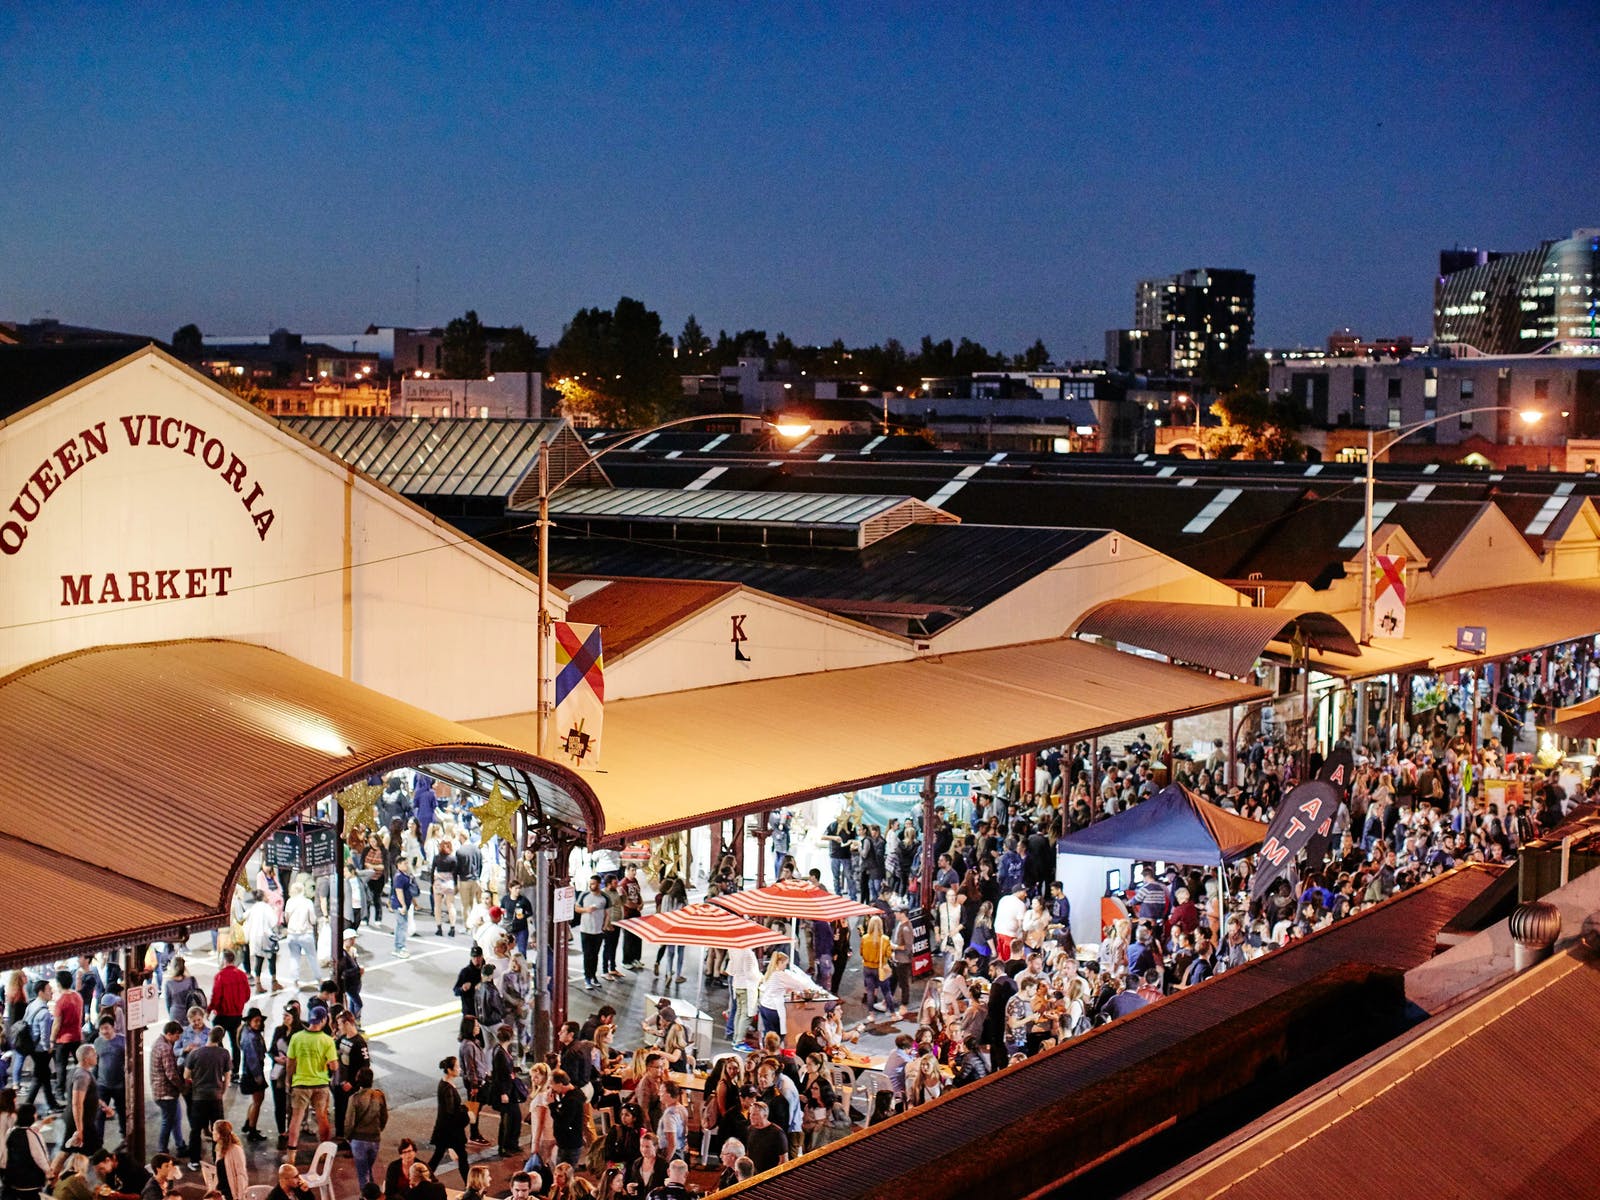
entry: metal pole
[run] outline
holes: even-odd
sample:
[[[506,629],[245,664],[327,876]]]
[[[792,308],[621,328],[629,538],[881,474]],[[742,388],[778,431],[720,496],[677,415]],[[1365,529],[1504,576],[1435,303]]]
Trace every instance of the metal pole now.
[[[1369,425],[1367,432],[1367,448],[1364,493],[1362,580],[1362,592],[1360,600],[1360,644],[1365,645],[1370,644],[1370,601],[1372,589],[1374,476],[1374,441],[1373,432]]]
[[[125,1021],[126,1036],[125,1057],[125,1111],[127,1122],[126,1140],[131,1155],[136,1162],[146,1161],[146,1120],[144,1050],[147,1027],[135,1030]],[[144,967],[148,945],[140,942],[133,947],[124,975],[124,996],[128,995],[135,986],[142,985],[148,977]]]
[[[1227,774],[1227,786],[1232,787],[1237,779],[1237,706],[1229,704],[1229,713],[1228,749],[1226,766]]]
[[[536,752],[542,756],[546,753],[546,729],[547,721],[546,700],[548,688],[547,667],[549,628],[548,596],[549,582],[549,483],[547,446],[541,449],[537,464],[539,489],[537,526],[538,534],[538,618],[536,644]]]
[[[759,824],[755,832],[757,844],[756,888],[765,886],[766,840],[769,835],[769,820],[771,815],[767,812],[762,812],[760,816]]]
[[[935,801],[937,793],[936,775],[930,773],[925,779],[921,793],[922,809],[922,846],[919,887],[919,903],[925,912],[932,912],[933,906],[931,899],[935,869]]]
[[[345,814],[342,806],[335,802],[335,856],[334,911],[331,916],[330,945],[330,977],[335,985],[335,992],[341,1006],[346,1005],[340,966],[345,900]]]
[[[569,922],[552,922],[553,966],[551,977],[552,988],[551,1017],[554,1028],[559,1026],[567,1020],[568,958],[571,928]],[[569,882],[572,843],[559,839],[554,846],[554,859],[550,875],[553,886],[565,887]]]
[[[534,992],[534,1043],[536,1058],[542,1061],[553,1049],[554,954],[552,932],[552,877],[549,846],[540,846],[536,853],[534,956],[537,973]]]

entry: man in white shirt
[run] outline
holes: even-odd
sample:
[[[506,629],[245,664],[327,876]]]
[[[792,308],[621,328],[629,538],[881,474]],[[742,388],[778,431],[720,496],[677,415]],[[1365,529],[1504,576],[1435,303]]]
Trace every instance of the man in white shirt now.
[[[995,911],[994,926],[996,936],[998,957],[1003,961],[1010,957],[1010,949],[1013,941],[1021,938],[1023,920],[1026,913],[1026,887],[1019,886],[1010,893],[1001,897]]]
[[[750,1022],[756,1012],[756,994],[761,988],[761,964],[757,962],[755,950],[729,950],[728,955],[728,1023],[725,1031],[729,1040],[736,1045],[745,1040],[745,1035],[750,1032]]]

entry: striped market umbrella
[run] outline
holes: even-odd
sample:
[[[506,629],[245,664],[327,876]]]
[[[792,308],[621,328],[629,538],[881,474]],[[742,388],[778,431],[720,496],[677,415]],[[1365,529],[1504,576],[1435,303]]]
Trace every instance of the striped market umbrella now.
[[[751,949],[791,941],[788,934],[746,919],[716,904],[697,903],[643,917],[628,918],[618,922],[619,927],[635,934],[644,940],[656,945],[689,945],[733,949]]]
[[[744,916],[778,917],[793,920],[835,920],[858,916],[882,915],[881,909],[832,893],[808,880],[785,879],[763,887],[715,897],[712,902]]]

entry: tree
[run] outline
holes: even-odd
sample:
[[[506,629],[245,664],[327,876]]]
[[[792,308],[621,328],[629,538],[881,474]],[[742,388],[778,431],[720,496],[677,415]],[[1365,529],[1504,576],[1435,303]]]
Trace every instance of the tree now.
[[[448,379],[482,379],[486,373],[487,351],[487,337],[475,310],[469,310],[464,316],[451,320],[445,328],[442,345],[441,370]]]
[[[1211,412],[1222,420],[1222,426],[1204,431],[1207,455],[1218,458],[1242,457],[1277,461],[1298,461],[1305,456],[1305,448],[1296,435],[1304,425],[1305,413],[1298,403],[1288,398],[1276,399],[1269,392],[1241,387],[1220,396],[1211,406]]]
[[[176,330],[172,336],[172,348],[176,357],[188,361],[198,360],[203,352],[203,335],[197,324],[189,323]]]
[[[681,407],[682,394],[670,336],[662,332],[660,317],[641,302],[624,295],[613,309],[581,308],[564,329],[561,339],[551,352],[550,372],[568,405],[581,405],[586,414],[599,424],[638,427],[669,416]]]
[[[519,324],[507,330],[500,347],[491,353],[491,368],[498,372],[538,372],[544,369],[546,354],[535,335],[528,334]]]
[[[678,338],[678,348],[680,360],[692,366],[698,366],[712,349],[712,341],[699,324],[694,314],[690,313]]]
[[[1051,362],[1051,356],[1041,338],[1036,338],[1035,342],[1019,356],[1018,363],[1022,369],[1032,371],[1041,370],[1048,367]]]

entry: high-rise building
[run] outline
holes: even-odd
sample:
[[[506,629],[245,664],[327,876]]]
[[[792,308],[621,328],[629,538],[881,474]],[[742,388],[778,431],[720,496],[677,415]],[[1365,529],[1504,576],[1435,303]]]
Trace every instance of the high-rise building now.
[[[1135,329],[1166,332],[1171,334],[1171,366],[1173,370],[1201,375],[1223,385],[1240,375],[1247,364],[1254,331],[1254,274],[1238,269],[1198,268],[1171,276],[1137,281],[1135,300]]]
[[[1440,271],[1435,284],[1434,343],[1462,343],[1486,354],[1516,354],[1530,352],[1555,339],[1600,337],[1600,229],[1577,229],[1569,239],[1543,241],[1536,249],[1505,253],[1458,249],[1440,252]]]

